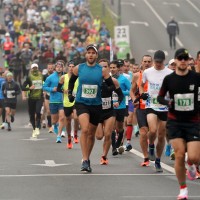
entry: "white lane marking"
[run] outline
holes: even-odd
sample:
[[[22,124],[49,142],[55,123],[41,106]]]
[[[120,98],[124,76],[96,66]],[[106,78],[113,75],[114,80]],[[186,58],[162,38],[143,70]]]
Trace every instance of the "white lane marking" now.
[[[170,166],[165,164],[166,163],[161,162],[161,164],[162,168],[169,172],[173,173],[174,175],[175,173],[175,169],[174,168]],[[140,152],[134,149],[130,150],[130,152],[142,158],[143,158],[143,154]],[[155,162],[151,161],[149,162],[153,163]]]
[[[185,22],[179,21],[178,24],[187,25],[192,25],[196,27],[198,27],[198,24],[194,22]]]
[[[163,199],[171,199],[171,198],[175,199],[177,197],[175,196],[151,196],[147,195],[149,196],[121,196],[121,198],[128,199],[130,198],[133,199],[137,198],[135,199],[139,198],[154,199],[158,199],[162,198]],[[200,197],[200,196],[188,196],[191,198],[199,199]]]
[[[180,7],[179,3],[175,3],[171,2],[172,3],[168,2],[163,2],[163,5],[170,5]]]
[[[135,4],[134,3],[126,2],[122,2],[121,5],[127,6],[128,5],[129,6],[130,5],[134,7],[135,7]]]
[[[150,9],[162,24],[166,29],[167,25],[164,21],[159,15],[156,11],[147,0],[144,0],[145,3]],[[176,42],[180,45],[178,46],[183,47],[184,45],[183,44],[177,36],[176,38]]]
[[[73,165],[69,163],[60,164],[56,164],[54,160],[45,160],[45,164],[29,164],[32,165],[39,166],[52,167],[64,166],[69,165]]]
[[[30,137],[29,139],[21,139],[19,140],[30,141],[39,141],[48,140],[48,138],[34,138]]]
[[[189,0],[185,0],[197,11],[200,15],[200,9],[193,3]]]
[[[0,178],[19,177],[48,177],[65,176],[87,176],[85,175],[92,176],[174,176],[174,174],[162,174],[164,173],[160,174],[161,173],[157,174],[101,174],[85,173],[82,173],[78,174],[34,174],[18,175],[0,175]]]
[[[146,26],[150,26],[149,25],[147,22],[135,21],[130,21],[131,24],[139,24],[140,25],[141,24]]]

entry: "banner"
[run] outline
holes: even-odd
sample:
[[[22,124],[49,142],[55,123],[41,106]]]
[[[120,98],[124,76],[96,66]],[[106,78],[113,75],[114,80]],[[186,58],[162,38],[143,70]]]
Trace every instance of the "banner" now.
[[[115,26],[114,30],[114,34],[115,42],[116,46],[120,49],[119,50],[117,54],[117,58],[120,59],[126,59],[128,53],[129,55],[131,51],[130,48],[130,43],[129,30],[129,26]]]

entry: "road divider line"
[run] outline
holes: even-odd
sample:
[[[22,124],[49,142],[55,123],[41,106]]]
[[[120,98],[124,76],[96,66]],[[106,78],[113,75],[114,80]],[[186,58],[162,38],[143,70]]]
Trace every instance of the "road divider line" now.
[[[91,176],[174,176],[174,174],[156,173],[158,174],[99,174],[87,173],[84,173],[80,174],[32,174],[16,175],[0,175],[0,178],[12,178],[29,177],[51,177],[68,176],[88,176],[86,175]]]
[[[193,4],[190,0],[185,0],[197,11],[200,15],[200,10],[195,4],[194,6],[194,2]]]
[[[175,174],[175,169],[172,167],[162,162],[161,163],[162,168],[169,172],[173,174]],[[135,149],[131,149],[130,152],[138,156],[139,157],[143,158],[143,154]],[[155,162],[151,161],[149,162],[153,163]]]

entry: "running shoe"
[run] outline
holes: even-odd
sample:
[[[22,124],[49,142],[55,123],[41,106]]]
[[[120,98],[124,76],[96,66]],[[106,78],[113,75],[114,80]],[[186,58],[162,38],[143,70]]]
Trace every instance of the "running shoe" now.
[[[14,120],[15,120],[13,115],[11,115],[11,121],[13,124]]]
[[[51,126],[48,131],[48,133],[53,133],[53,128]]]
[[[37,136],[40,135],[40,131],[39,128],[35,128],[35,133]]]
[[[132,145],[129,143],[127,143],[126,146],[125,151],[130,151],[132,149]]]
[[[118,152],[116,148],[115,148],[113,149],[112,150],[112,154],[113,156],[118,155]]]
[[[159,173],[163,172],[163,170],[161,166],[160,162],[155,161],[155,164],[156,172],[160,172]]]
[[[173,148],[170,155],[171,160],[175,160],[175,153]]]
[[[171,155],[171,144],[167,144],[165,150],[165,156],[168,157]]]
[[[54,132],[57,136],[58,132],[58,124],[54,124]]]
[[[61,137],[65,138],[65,132],[63,131],[62,130]]]
[[[4,123],[2,123],[0,127],[2,129],[6,128],[4,127]]]
[[[125,147],[121,146],[118,148],[118,153],[121,154],[123,153],[125,149],[123,148]]]
[[[71,141],[69,142],[68,140],[67,147],[68,149],[72,149],[73,147],[73,145]]]
[[[196,167],[194,164],[190,166],[188,165],[187,164],[187,169],[186,173],[189,180],[195,180],[196,178]]]
[[[61,138],[61,136],[57,136],[56,143],[62,143]]]
[[[101,165],[108,165],[108,159],[104,156],[102,156],[100,162]]]
[[[182,189],[180,189],[180,192],[178,196],[177,195],[177,200],[188,200],[188,189],[186,188]]]
[[[150,161],[148,160],[149,161],[145,161],[140,164],[142,167],[148,167],[150,165]]]
[[[74,143],[78,144],[79,143],[78,136],[74,136]]]
[[[32,133],[32,138],[37,138],[37,135],[34,129]]]
[[[199,179],[200,179],[200,173],[199,166],[196,166],[196,178]]]
[[[11,131],[11,126],[8,126],[7,130],[10,131]]]
[[[42,122],[42,128],[46,128],[46,123],[44,119]]]
[[[154,161],[155,161],[155,155],[154,148],[149,147],[149,151],[148,154],[149,160]]]
[[[137,137],[139,136],[139,132],[138,130],[135,134],[136,138]]]
[[[86,172],[92,172],[92,170],[90,166],[90,164],[88,160],[84,160],[83,162],[82,160],[81,171]]]
[[[1,126],[1,129],[4,129],[8,127],[8,124],[5,122],[3,122]]]

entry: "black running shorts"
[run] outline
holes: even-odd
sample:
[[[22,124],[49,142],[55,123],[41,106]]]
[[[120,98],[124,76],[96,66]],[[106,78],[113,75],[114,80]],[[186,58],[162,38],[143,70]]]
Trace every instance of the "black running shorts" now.
[[[177,138],[181,138],[185,140],[186,142],[195,141],[200,141],[200,123],[196,123],[190,122],[191,123],[185,122],[180,122],[172,120],[168,120],[167,123],[167,133],[170,140],[173,139]]]

